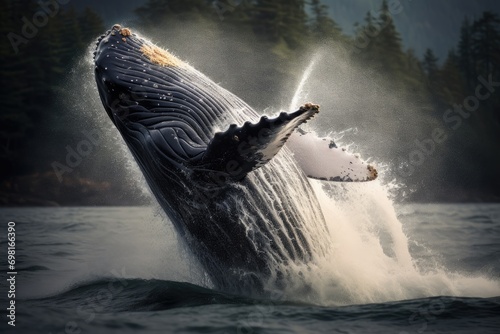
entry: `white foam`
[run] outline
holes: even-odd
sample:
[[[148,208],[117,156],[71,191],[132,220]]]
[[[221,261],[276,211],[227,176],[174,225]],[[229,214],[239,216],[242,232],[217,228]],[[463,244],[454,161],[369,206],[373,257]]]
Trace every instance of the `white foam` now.
[[[287,298],[325,305],[340,305],[373,303],[445,295],[449,296],[488,297],[500,295],[500,282],[480,275],[472,276],[451,271],[438,264],[437,259],[430,267],[417,267],[408,247],[409,240],[403,231],[402,223],[398,219],[394,204],[389,193],[390,188],[394,188],[394,180],[382,185],[383,180],[366,183],[350,183],[342,184],[310,180],[321,206],[330,234],[322,236],[323,231],[318,231],[311,238],[327,238],[330,246],[325,256],[323,250],[317,253],[313,264],[289,264],[294,279],[290,282],[285,290]],[[292,100],[295,105],[300,97],[307,95],[308,80],[313,77],[318,81],[318,75],[313,75],[318,56],[316,54],[305,71]]]
[[[334,196],[341,192],[342,199],[330,197],[322,187],[324,183],[319,181],[311,181],[321,205],[330,233],[331,248],[326,256],[316,258],[316,262],[303,280],[312,286],[312,293],[301,296],[302,300],[326,305],[351,304],[360,304],[446,295],[452,296],[487,297],[500,295],[500,285],[498,281],[479,276],[473,277],[448,271],[446,268],[438,266],[422,268],[416,266],[408,249],[408,238],[403,232],[402,225],[398,218],[392,202],[389,198],[387,190],[378,181],[344,186],[335,184],[330,186]]]

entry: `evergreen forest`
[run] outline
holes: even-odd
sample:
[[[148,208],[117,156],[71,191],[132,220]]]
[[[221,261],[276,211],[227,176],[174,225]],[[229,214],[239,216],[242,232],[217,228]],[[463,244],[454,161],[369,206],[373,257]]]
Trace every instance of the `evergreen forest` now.
[[[430,128],[415,137],[402,127],[392,140],[397,143],[381,153],[386,164],[384,183],[393,179],[404,184],[405,201],[500,201],[500,15],[487,11],[475,19],[465,17],[460,28],[460,37],[445,59],[439,59],[431,49],[418,56],[412,48],[406,49],[393,19],[389,2],[382,0],[378,11],[370,11],[353,24],[354,34],[344,33],[328,13],[328,8],[319,0],[149,0],[136,9],[130,25],[162,46],[167,46],[182,58],[192,62],[197,68],[241,97],[257,110],[288,108],[290,94],[296,87],[313,50],[337,50],[355,66],[369,74],[369,78],[383,78],[383,88],[419,107],[391,111],[392,118],[416,117],[429,120]],[[106,145],[97,147],[95,159],[89,158],[61,179],[55,175],[53,161],[64,162],[68,146],[74,147],[82,137],[82,128],[90,125],[87,115],[81,112],[84,99],[73,102],[67,92],[70,85],[73,92],[93,83],[91,75],[78,78],[79,67],[92,66],[84,61],[95,39],[109,28],[95,8],[77,9],[69,4],[51,8],[55,14],[33,30],[22,31],[25,17],[31,24],[41,9],[39,1],[18,1],[0,0],[1,61],[0,166],[0,205],[126,205],[144,203],[144,197],[135,190],[133,184],[118,181],[117,174],[126,177],[126,167],[112,160],[106,152]],[[446,142],[435,147],[436,153],[425,156],[425,164],[412,164],[415,140],[422,142],[432,137],[432,124],[440,124],[450,133]],[[362,116],[367,119],[378,117],[365,110]],[[222,63],[228,70],[221,70]]]

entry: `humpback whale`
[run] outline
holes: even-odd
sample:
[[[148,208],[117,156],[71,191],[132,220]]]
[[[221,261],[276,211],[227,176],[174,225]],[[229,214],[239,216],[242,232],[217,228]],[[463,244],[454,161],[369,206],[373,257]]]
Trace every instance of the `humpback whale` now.
[[[237,291],[263,291],[270,284],[285,284],[290,273],[286,268],[293,264],[307,264],[329,247],[328,240],[317,236],[326,235],[328,230],[317,199],[307,177],[329,181],[358,182],[374,180],[377,176],[376,169],[340,148],[331,139],[319,138],[298,128],[319,113],[319,106],[312,103],[306,103],[292,112],[282,112],[273,117],[261,115],[238,97],[220,86],[185,62],[127,28],[115,25],[98,39],[94,53],[95,79],[104,109],[120,133],[139,166],[154,196],[188,246],[197,257],[215,288]]]

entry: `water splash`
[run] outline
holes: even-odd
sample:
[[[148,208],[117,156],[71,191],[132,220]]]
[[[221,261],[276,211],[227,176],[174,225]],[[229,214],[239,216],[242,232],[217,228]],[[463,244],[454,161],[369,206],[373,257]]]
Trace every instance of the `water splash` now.
[[[435,260],[432,266],[422,267],[417,265],[409,250],[409,238],[404,232],[393,202],[390,198],[389,191],[395,185],[390,182],[384,185],[380,179],[374,182],[342,184],[310,180],[323,212],[329,232],[328,236],[330,247],[326,255],[316,256],[313,262],[307,265],[287,264],[295,274],[296,279],[286,289],[287,298],[325,305],[343,305],[381,302],[447,295],[452,296],[485,297],[500,295],[500,285],[498,281],[478,275],[472,276],[450,271]],[[320,55],[316,54],[306,68],[292,100],[292,106],[296,106],[299,100],[308,96],[306,88],[313,73],[318,70]],[[343,134],[346,130],[336,129],[336,134]],[[318,131],[311,122],[312,131]],[[323,84],[329,86],[328,81]]]
[[[314,69],[316,64],[320,61],[322,57],[322,53],[317,52],[312,58],[309,64],[306,68],[299,83],[294,95],[292,99],[288,110],[294,110],[298,108],[301,101],[306,101],[308,94],[309,93],[305,90],[305,86],[310,76]]]

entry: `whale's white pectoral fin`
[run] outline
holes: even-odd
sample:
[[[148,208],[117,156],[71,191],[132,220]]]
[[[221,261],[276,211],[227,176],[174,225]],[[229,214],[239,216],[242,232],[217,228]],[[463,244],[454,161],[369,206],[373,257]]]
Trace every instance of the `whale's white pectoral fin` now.
[[[319,112],[319,106],[309,103],[292,113],[287,113],[283,112],[278,116],[274,118],[269,118],[264,116],[256,123],[247,122],[240,127],[233,123],[225,132],[216,133],[214,137],[209,144],[201,159],[191,168],[196,171],[220,173],[226,175],[235,180],[239,180],[243,178],[250,172],[262,166],[272,159],[280,150],[294,130],[301,124],[305,122]]]
[[[307,176],[313,178],[323,180],[343,182],[361,182],[375,180],[378,174],[375,168],[363,161],[355,155],[347,153],[344,149],[337,147],[333,140],[326,138],[320,138],[311,133],[299,129],[292,134],[287,142],[287,146],[294,154],[295,158]]]

